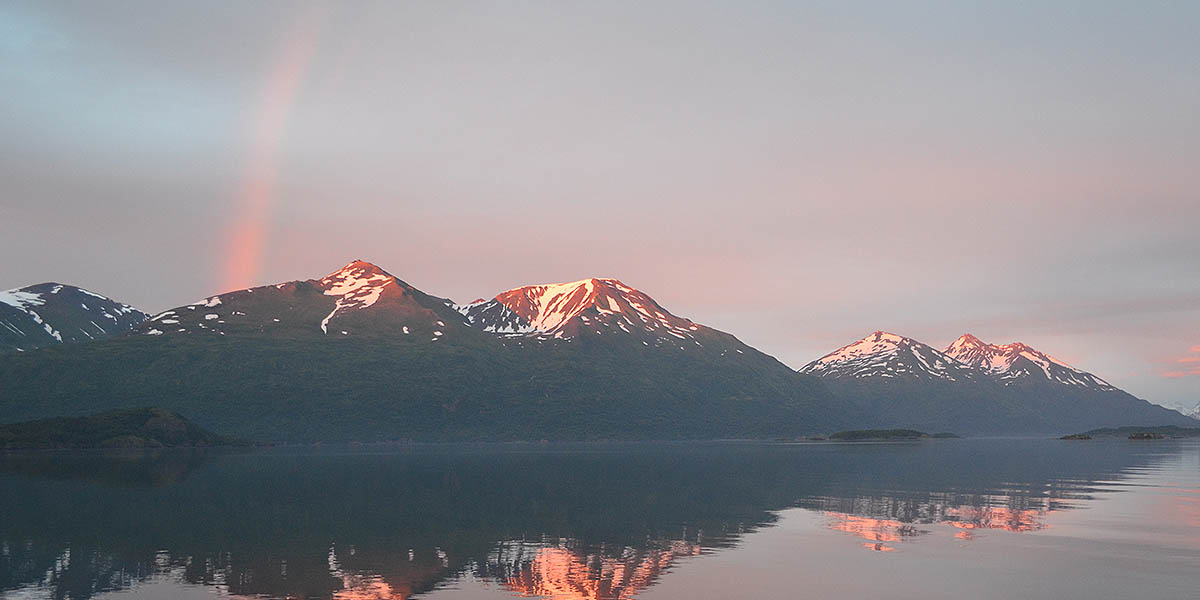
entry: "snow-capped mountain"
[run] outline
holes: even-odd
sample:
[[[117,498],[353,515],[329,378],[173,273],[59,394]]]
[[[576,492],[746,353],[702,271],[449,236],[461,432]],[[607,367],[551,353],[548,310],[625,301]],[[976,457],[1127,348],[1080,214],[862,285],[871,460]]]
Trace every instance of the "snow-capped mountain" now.
[[[611,278],[592,278],[572,282],[524,286],[503,292],[489,300],[480,300],[458,308],[475,327],[506,336],[525,336],[543,339],[571,339],[606,335],[631,337],[648,346],[661,345],[703,346],[717,334],[723,337],[731,337],[670,313],[647,294]]]
[[[872,427],[906,427],[927,431],[948,430],[967,433],[1064,432],[1132,423],[1177,424],[1188,419],[1176,412],[1136,398],[1087,373],[1078,370],[1020,343],[994,347],[966,334],[943,352],[913,339],[885,332],[877,332],[801,367],[800,372],[821,377],[824,384],[847,404],[863,408],[868,415],[867,422]]]
[[[369,262],[356,260],[320,279],[288,282],[220,294],[157,314],[138,330],[145,335],[183,334],[321,336],[326,337],[357,336],[392,336],[409,340],[439,341],[447,335],[469,329],[465,318],[453,309],[446,300],[428,295]]]
[[[1200,420],[1200,402],[1189,412],[1185,412],[1186,416],[1188,416],[1194,419]]]
[[[986,343],[968,332],[957,339],[944,350],[945,354],[991,375],[1008,384],[1023,380],[1042,380],[1069,385],[1105,390],[1115,390],[1114,386],[1090,373],[1079,370],[1062,361],[1019,342],[1001,345]]]
[[[51,282],[0,292],[0,351],[25,351],[48,345],[101,339],[128,332],[147,319],[148,315],[130,306],[78,287]]]
[[[928,379],[952,381],[972,380],[977,374],[975,370],[930,346],[910,338],[882,331],[877,331],[862,339],[841,348],[805,365],[799,371],[806,374],[834,378],[877,378]]]

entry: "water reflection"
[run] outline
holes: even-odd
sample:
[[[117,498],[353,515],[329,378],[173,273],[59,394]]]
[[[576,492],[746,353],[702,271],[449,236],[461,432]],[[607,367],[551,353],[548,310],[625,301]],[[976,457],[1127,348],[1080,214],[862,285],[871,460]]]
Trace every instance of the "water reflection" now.
[[[503,543],[479,575],[496,579],[506,588],[522,596],[535,596],[561,600],[620,600],[634,597],[636,593],[649,586],[678,558],[701,555],[701,546],[684,541],[657,541],[641,549],[632,547],[583,549],[573,547],[572,540],[560,540],[556,543],[507,542]]]
[[[206,586],[231,596],[262,598],[405,599],[439,588],[467,574],[517,595],[564,599],[611,600],[631,598],[653,585],[681,561],[738,543],[746,533],[773,524],[780,509],[797,506],[821,514],[828,528],[847,535],[830,537],[880,552],[894,551],[938,530],[968,541],[984,529],[1028,534],[1051,526],[1053,514],[1079,507],[1157,459],[1120,444],[1073,445],[1053,442],[961,442],[866,446],[707,445],[453,448],[343,451],[281,450],[239,454],[162,453],[137,457],[0,455],[0,589],[35,597],[84,599],[154,579]],[[1174,511],[1194,520],[1195,504],[1184,501]]]
[[[802,499],[797,505],[819,511],[826,516],[829,528],[851,534],[868,541],[863,547],[877,551],[893,551],[897,548],[891,543],[910,541],[931,531],[922,525],[943,525],[956,529],[954,537],[966,541],[974,540],[976,530],[1000,530],[1012,532],[1030,532],[1047,528],[1046,516],[1056,511],[1065,510],[1090,497],[1087,493],[1069,491],[1069,487],[1058,486],[1038,496],[1017,493],[964,496],[939,494],[884,496],[850,498],[818,497]]]

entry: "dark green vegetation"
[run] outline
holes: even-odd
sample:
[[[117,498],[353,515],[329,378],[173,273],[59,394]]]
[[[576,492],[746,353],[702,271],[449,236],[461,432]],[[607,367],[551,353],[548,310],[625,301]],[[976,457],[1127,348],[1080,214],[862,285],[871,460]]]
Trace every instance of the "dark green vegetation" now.
[[[1139,431],[1128,434],[1128,439],[1133,440],[1157,440],[1164,439],[1164,434],[1153,432]]]
[[[870,429],[866,430],[853,430],[837,432],[829,436],[830,440],[847,441],[872,441],[895,440],[936,439],[955,439],[960,436],[947,432],[932,434],[910,429]]]
[[[208,335],[138,336],[12,355],[0,361],[0,413],[8,420],[87,414],[106,409],[152,405],[183,414],[210,430],[264,441],[630,439],[772,438],[848,428],[862,417],[835,404],[819,383],[756,351],[722,353],[623,344],[613,335],[557,343],[510,343],[464,327],[457,338],[431,343],[428,337],[284,339]]]
[[[1100,428],[1063,437],[1062,439],[1122,438],[1132,439],[1196,438],[1200,438],[1200,427],[1157,426],[1153,427],[1139,426],[1127,426],[1114,428]]]
[[[868,416],[854,424],[864,428],[898,427],[926,431],[950,431],[970,435],[1011,433],[1061,435],[1068,432],[1119,425],[1132,422],[1185,427],[1196,422],[1177,412],[1145,401],[1119,390],[1092,390],[1051,383],[1020,382],[1007,385],[985,380],[975,381],[906,380],[877,378],[847,379],[823,378],[822,382],[846,408]]]
[[[205,430],[172,412],[153,408],[115,410],[83,417],[59,417],[4,425],[0,425],[0,449],[152,448],[175,447],[201,447],[231,445],[247,445],[244,441],[216,435]]]

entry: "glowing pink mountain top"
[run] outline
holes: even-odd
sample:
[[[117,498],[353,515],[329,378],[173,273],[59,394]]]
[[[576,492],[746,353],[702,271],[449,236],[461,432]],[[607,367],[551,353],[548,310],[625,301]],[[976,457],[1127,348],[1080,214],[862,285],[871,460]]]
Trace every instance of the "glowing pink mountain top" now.
[[[498,294],[494,300],[528,323],[531,328],[543,334],[554,334],[560,337],[575,335],[581,323],[596,319],[615,322],[622,330],[632,326],[645,329],[662,331],[681,338],[690,337],[689,333],[700,328],[690,320],[674,316],[646,294],[615,279],[607,278],[591,278],[572,282],[534,285],[515,288]]]

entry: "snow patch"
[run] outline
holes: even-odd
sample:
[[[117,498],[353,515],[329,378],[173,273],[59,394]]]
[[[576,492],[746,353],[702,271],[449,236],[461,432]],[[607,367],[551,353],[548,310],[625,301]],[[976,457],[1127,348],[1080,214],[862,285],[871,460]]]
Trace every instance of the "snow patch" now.
[[[366,263],[355,262],[322,279],[321,283],[325,288],[324,295],[338,297],[333,309],[322,321],[320,325],[323,333],[327,333],[327,325],[333,317],[343,310],[368,308],[379,300],[387,286],[395,284],[394,278]]]

